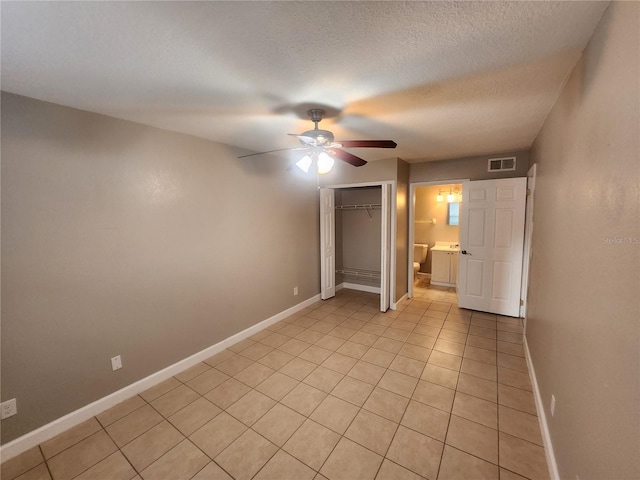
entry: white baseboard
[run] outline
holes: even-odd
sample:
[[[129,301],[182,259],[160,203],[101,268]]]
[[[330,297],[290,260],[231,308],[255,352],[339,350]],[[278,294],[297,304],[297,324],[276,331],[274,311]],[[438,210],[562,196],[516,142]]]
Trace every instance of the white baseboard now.
[[[545,410],[531,358],[526,337],[524,335],[524,345],[525,355],[528,367],[534,395],[535,403],[542,435],[547,463],[551,480],[560,480],[556,459],[547,422]]]
[[[396,302],[391,302],[390,305],[390,309],[395,311],[404,301],[408,300],[408,293],[406,293]]]
[[[346,282],[344,282],[340,285],[344,288],[360,291],[372,293],[380,294],[380,287],[377,287],[365,285]]]
[[[12,441],[0,447],[0,462],[4,462],[103,412],[127,399],[152,387],[220,352],[228,347],[257,333],[267,327],[294,314],[321,299],[319,294],[252,326],[224,340],[121,389],[51,422]]]

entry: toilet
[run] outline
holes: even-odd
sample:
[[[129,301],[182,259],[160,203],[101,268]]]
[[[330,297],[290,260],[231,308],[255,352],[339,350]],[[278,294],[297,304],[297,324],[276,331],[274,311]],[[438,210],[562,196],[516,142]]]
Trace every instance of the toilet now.
[[[417,277],[417,274],[420,269],[421,264],[425,262],[427,257],[428,249],[428,244],[414,244],[413,263],[414,277],[414,281]]]

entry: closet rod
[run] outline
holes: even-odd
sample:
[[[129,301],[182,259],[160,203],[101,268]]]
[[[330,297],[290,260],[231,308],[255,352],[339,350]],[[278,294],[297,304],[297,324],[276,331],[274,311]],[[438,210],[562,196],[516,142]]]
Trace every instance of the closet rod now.
[[[381,208],[381,204],[357,204],[355,205],[336,205],[335,207],[336,209],[347,210],[368,209],[376,209]]]
[[[365,210],[371,221],[373,217],[370,210],[378,209],[382,208],[380,204],[360,204],[356,205],[336,205],[336,210]]]

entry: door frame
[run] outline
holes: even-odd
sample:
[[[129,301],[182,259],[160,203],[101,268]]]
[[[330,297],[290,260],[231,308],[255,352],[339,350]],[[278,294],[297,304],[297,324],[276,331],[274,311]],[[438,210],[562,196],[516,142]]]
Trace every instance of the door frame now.
[[[415,189],[419,187],[443,185],[456,184],[461,184],[470,181],[470,179],[466,178],[464,179],[458,179],[442,180],[423,182],[418,182],[410,183],[409,204],[409,229],[407,251],[408,249],[408,298],[413,298],[413,245],[415,241],[414,237],[415,233]],[[431,244],[428,248],[432,248]]]
[[[384,185],[388,185],[390,189],[389,216],[388,247],[388,256],[389,262],[387,274],[389,302],[389,308],[393,310],[397,310],[396,295],[396,253],[397,219],[397,185],[395,181],[379,181],[375,182],[368,182],[344,184],[332,184],[323,186],[323,188],[331,189],[335,190],[339,189],[378,186],[381,186],[381,195],[384,195]],[[381,290],[380,295],[383,299],[382,290],[384,283],[382,278],[383,268],[382,269],[384,241],[381,245]],[[380,227],[384,228],[384,221]]]
[[[520,317],[524,319],[524,327],[526,332],[526,313],[528,301],[528,286],[530,275],[530,262],[532,251],[532,238],[534,223],[533,224],[534,202],[535,182],[537,169],[536,164],[533,164],[527,173],[527,191],[525,217],[525,223],[522,278],[521,283],[521,297],[522,303],[520,309]]]

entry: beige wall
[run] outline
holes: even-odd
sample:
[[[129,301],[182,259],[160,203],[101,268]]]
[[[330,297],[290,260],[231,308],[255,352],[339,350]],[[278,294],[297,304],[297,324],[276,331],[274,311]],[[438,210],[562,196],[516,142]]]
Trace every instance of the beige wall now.
[[[116,119],[2,93],[2,400],[17,398],[20,413],[2,422],[2,444],[11,440],[216,343],[314,295],[319,292],[318,195],[314,178],[310,182],[286,169],[287,165],[273,158],[237,160],[226,146]],[[112,373],[109,358],[121,354],[125,368]],[[299,296],[293,297],[293,286],[299,286]]]
[[[320,182],[322,186],[341,184],[341,185],[374,182],[397,181],[397,170],[398,158],[390,158],[388,159],[369,162],[365,165],[360,167],[354,167],[342,161],[337,161],[332,171],[320,177]]]
[[[519,152],[511,152],[454,159],[427,162],[417,163],[412,163],[410,170],[410,183],[424,182],[460,180],[461,179],[480,180],[502,178],[523,177],[527,175],[529,159],[529,154],[526,150]],[[511,157],[516,156],[516,171],[494,172],[490,173],[487,171],[488,159],[492,158]]]
[[[625,479],[640,478],[640,344],[639,340],[640,308],[640,193],[640,97],[639,93],[640,29],[640,5],[636,2],[613,2],[604,15],[582,58],[575,68],[534,144],[530,160],[538,167],[534,208],[533,251],[527,325],[527,338],[544,405],[561,478]],[[555,416],[550,417],[549,406],[552,393],[556,397]]]
[[[396,218],[396,264],[395,269],[396,279],[395,300],[398,301],[408,292],[408,255],[413,253],[413,249],[408,248],[409,199],[409,177],[410,167],[408,163],[402,160],[398,159],[397,167]]]
[[[445,184],[436,186],[424,186],[415,188],[414,243],[425,243],[429,245],[429,249],[426,261],[421,266],[420,271],[424,273],[430,273],[432,260],[431,249],[437,241],[446,241],[456,243],[459,241],[459,226],[447,225],[448,211],[448,201],[437,202],[436,197],[441,190],[448,192],[450,188],[452,189],[456,188],[461,192],[462,184]],[[435,217],[436,223],[430,223]]]

